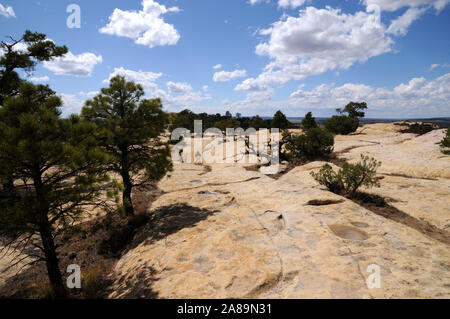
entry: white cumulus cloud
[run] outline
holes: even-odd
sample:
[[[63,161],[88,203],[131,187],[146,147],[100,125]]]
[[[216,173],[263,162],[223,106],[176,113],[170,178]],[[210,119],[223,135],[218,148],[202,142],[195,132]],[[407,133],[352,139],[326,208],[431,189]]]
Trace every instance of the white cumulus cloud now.
[[[44,67],[49,70],[58,75],[72,75],[80,77],[86,77],[91,75],[96,64],[102,63],[102,56],[98,54],[98,56],[93,53],[83,53],[75,56],[72,52],[69,52],[62,57],[58,57],[50,61],[44,61]]]
[[[6,7],[1,4],[0,5],[0,15],[5,17],[8,18],[13,17],[15,18],[16,16],[14,11],[12,7],[10,6]]]
[[[371,5],[378,5],[382,11],[395,11],[407,7],[416,7],[423,6],[434,7],[438,11],[442,10],[450,1],[450,0],[364,0],[364,4],[368,6]]]
[[[151,48],[158,46],[175,45],[181,37],[173,25],[166,23],[161,16],[171,12],[178,12],[181,10],[177,7],[173,7],[167,8],[163,5],[161,5],[153,0],[142,0],[142,9],[138,11],[126,11],[116,8],[109,18],[109,23],[100,29],[100,33],[130,38],[134,40],[136,44],[144,45]]]
[[[237,78],[244,77],[248,74],[247,73],[246,70],[236,70],[234,71],[221,71],[214,73],[213,77],[213,81],[216,82],[225,82],[230,81]]]
[[[413,7],[415,8],[410,8],[402,15],[392,21],[388,29],[387,28],[387,33],[393,34],[397,36],[402,35],[406,35],[411,24],[426,12],[427,8],[417,8]]]
[[[191,92],[192,90],[191,84],[178,82],[177,83],[173,82],[167,82],[166,84],[170,93],[184,93]]]
[[[80,99],[77,95],[73,94],[68,94],[62,93],[64,94],[60,94],[60,96],[63,102],[63,107],[61,108],[62,114],[63,117],[67,117],[71,115],[72,114],[79,114],[81,110],[84,105],[85,100],[84,99]]]
[[[279,0],[278,2],[278,6],[284,8],[296,8],[301,6],[307,1],[303,0]]]
[[[157,89],[158,85],[154,82],[158,79],[163,75],[162,73],[146,72],[141,70],[137,71],[126,69],[121,67],[119,68],[115,68],[113,72],[108,76],[110,77],[102,82],[109,83],[110,79],[118,75],[124,76],[128,81],[132,81],[141,84],[147,94],[149,94]]]
[[[390,89],[382,87],[375,87],[361,83],[348,83],[338,86],[334,83],[324,83],[308,90],[307,91],[302,83],[286,100],[272,100],[274,89],[269,87],[265,90],[248,92],[245,99],[231,103],[226,107],[231,110],[237,110],[245,114],[257,114],[271,117],[281,106],[283,112],[289,116],[302,116],[311,110],[317,116],[329,116],[335,113],[336,108],[343,107],[350,101],[368,102],[368,117],[388,118],[417,118],[450,116],[449,110],[450,90],[450,72],[434,79],[426,79],[422,77],[412,78],[405,83],[401,83]]]
[[[293,9],[301,6],[307,1],[305,0],[278,0],[278,7],[283,8],[289,8]],[[264,2],[268,3],[271,1],[269,0],[249,0],[249,2],[252,6],[253,5]]]
[[[392,50],[393,40],[387,35],[383,26],[378,23],[376,16],[365,12],[357,12],[353,14],[342,13],[340,9],[308,7],[300,11],[298,17],[287,16],[272,24],[270,28],[260,31],[260,35],[269,36],[268,41],[260,43],[256,48],[256,54],[266,56],[272,60],[257,78],[249,78],[235,88],[239,90],[261,90],[270,85],[283,85],[292,79],[299,80],[311,75],[321,74],[329,70],[346,69],[358,62],[363,63],[372,57],[377,56]]]
[[[367,101],[370,111],[382,115],[388,114],[393,117],[401,118],[431,116],[442,116],[448,114],[450,94],[450,72],[433,80],[427,80],[423,77],[413,78],[406,83],[402,83],[396,86],[392,89],[381,88],[377,88],[362,84],[347,83],[341,86],[336,86],[333,84],[322,84],[308,91],[304,90],[302,86],[296,91],[291,94],[291,99],[286,103],[292,106],[299,105],[307,106],[312,109],[332,109],[346,105],[350,101]]]
[[[450,68],[450,64],[432,64],[430,67],[430,69],[431,71],[436,69],[439,68]]]

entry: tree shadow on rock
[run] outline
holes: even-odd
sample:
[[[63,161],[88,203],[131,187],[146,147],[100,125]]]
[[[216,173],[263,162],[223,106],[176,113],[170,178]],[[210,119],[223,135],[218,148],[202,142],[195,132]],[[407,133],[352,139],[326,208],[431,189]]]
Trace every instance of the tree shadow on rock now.
[[[125,277],[120,278],[119,284],[124,282],[122,281],[126,281],[125,285],[121,285],[115,292],[119,299],[159,299],[159,293],[153,289],[153,283],[158,280],[156,276],[156,272],[154,268],[150,266],[146,266],[141,268],[139,272],[134,274],[130,274]]]
[[[192,206],[185,204],[176,204],[158,208],[150,213],[149,219],[143,230],[136,236],[131,249],[135,247],[145,240],[147,244],[151,244],[152,242],[161,240],[183,229],[195,227],[199,222],[207,219],[208,217],[217,212]]]
[[[386,199],[378,195],[361,192],[358,192],[355,197],[351,200],[378,215],[409,227],[416,230],[424,235],[450,246],[450,232],[439,228],[425,220],[418,219],[408,214],[389,204]],[[392,198],[390,201],[393,202]]]
[[[129,251],[135,248],[142,243],[150,245],[156,241],[161,240],[186,228],[193,228],[201,221],[205,220],[210,216],[216,212],[191,206],[186,204],[176,204],[162,207],[152,211],[148,217],[146,223],[135,235],[133,240],[122,253],[124,254]],[[144,262],[143,264],[133,271],[128,273],[118,280],[118,286],[116,292],[119,298],[132,299],[138,298],[155,299],[159,297],[158,292],[154,290],[153,286],[154,282],[158,280],[158,272],[152,267]]]

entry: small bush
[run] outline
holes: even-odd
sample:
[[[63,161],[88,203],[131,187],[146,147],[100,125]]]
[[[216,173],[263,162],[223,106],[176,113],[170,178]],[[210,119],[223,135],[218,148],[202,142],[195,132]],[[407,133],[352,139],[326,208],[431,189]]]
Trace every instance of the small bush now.
[[[335,172],[329,164],[325,164],[318,173],[311,172],[311,176],[322,185],[326,186],[331,192],[339,194],[343,191],[344,187],[341,175],[341,171],[338,173]]]
[[[342,116],[334,116],[328,120],[324,122],[325,128],[334,134],[347,135],[354,132],[358,129],[359,125],[359,119],[354,117]]]
[[[87,269],[82,270],[81,275],[82,290],[81,293],[82,297],[86,299],[98,299],[102,297],[102,290],[106,287],[107,283],[104,277],[107,271],[103,263],[94,266]]]
[[[334,139],[333,135],[324,129],[317,127],[309,130],[305,133],[301,135],[292,135],[288,133],[285,136],[286,141],[285,146],[285,157],[294,162],[305,159],[309,159],[329,155],[333,151]]]
[[[358,187],[365,186],[369,188],[374,187],[379,187],[379,178],[376,177],[376,170],[380,167],[381,163],[372,158],[361,155],[361,161],[355,164],[344,163],[343,167],[336,173],[329,164],[325,164],[318,173],[311,172],[312,177],[322,185],[326,186],[331,191],[338,194],[342,194],[354,198],[357,194]]]
[[[54,295],[52,287],[49,281],[36,281],[31,283],[30,283],[26,288],[24,297],[28,299],[53,299]]]
[[[129,219],[127,224],[117,229],[113,229],[110,234],[109,238],[100,243],[98,253],[101,255],[109,255],[116,256],[133,240],[134,236],[139,229],[146,224],[149,218],[148,215],[141,214],[133,216]]]
[[[441,142],[442,152],[443,154],[450,155],[450,128],[446,130],[446,135]]]
[[[411,124],[407,124],[408,126],[409,127],[400,131],[402,133],[411,133],[421,135],[423,135],[437,128],[433,124],[425,123],[415,123]]]

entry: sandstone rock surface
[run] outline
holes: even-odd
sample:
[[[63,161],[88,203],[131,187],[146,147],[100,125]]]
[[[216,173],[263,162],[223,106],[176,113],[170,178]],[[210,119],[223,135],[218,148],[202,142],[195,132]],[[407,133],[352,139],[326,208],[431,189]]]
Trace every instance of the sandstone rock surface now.
[[[450,252],[449,245],[409,226],[378,215],[347,199],[329,192],[310,177],[310,172],[319,170],[325,162],[314,162],[293,169],[276,180],[258,172],[245,169],[246,164],[214,164],[210,166],[179,163],[158,185],[165,193],[147,208],[155,214],[152,222],[136,235],[132,246],[119,260],[112,275],[113,289],[110,298],[389,298],[450,298]],[[421,136],[398,133],[402,126],[391,124],[371,124],[361,128],[353,135],[336,137],[335,150],[339,157],[354,163],[363,153],[383,162],[379,172],[384,178],[381,182],[381,188],[366,190],[387,198],[389,203],[414,219],[432,225],[445,232],[450,232],[450,157],[440,153],[438,142],[443,138],[443,130],[437,130]],[[0,257],[0,284],[16,272],[2,273],[14,255]],[[380,288],[368,288],[367,281],[373,273],[373,265],[380,268]]]
[[[153,224],[136,236],[136,245],[121,257],[115,269],[113,298],[146,297],[169,298],[425,298],[450,298],[450,250],[448,244],[431,238],[418,230],[375,214],[355,203],[325,190],[310,175],[310,171],[319,169],[324,163],[314,162],[294,169],[276,180],[255,171],[248,171],[241,165],[213,164],[210,172],[200,165],[178,164],[173,172],[158,184],[165,193],[149,209],[157,212]],[[450,157],[442,156],[436,143],[442,138],[443,131],[434,131],[422,136],[397,133],[401,127],[391,124],[374,124],[364,126],[354,135],[336,137],[336,149],[340,156],[355,162],[362,152],[384,162],[379,172],[386,177],[381,181],[382,188],[369,191],[391,198],[392,205],[415,218],[428,222],[442,230],[449,231],[450,211]],[[370,265],[380,266],[381,287],[370,289],[366,283],[372,272]],[[312,200],[326,200],[330,204],[319,206],[307,205]]]

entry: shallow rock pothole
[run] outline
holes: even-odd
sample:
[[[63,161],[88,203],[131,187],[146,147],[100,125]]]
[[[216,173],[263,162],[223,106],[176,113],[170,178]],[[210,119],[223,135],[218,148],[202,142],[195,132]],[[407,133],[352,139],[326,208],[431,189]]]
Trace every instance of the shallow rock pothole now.
[[[329,225],[330,230],[337,236],[343,238],[343,239],[356,240],[365,240],[369,238],[369,235],[365,232],[355,227],[338,224],[332,224],[334,225]]]
[[[354,226],[360,228],[365,228],[369,227],[369,224],[368,224],[364,222],[361,222],[358,221],[354,222],[349,222]]]

